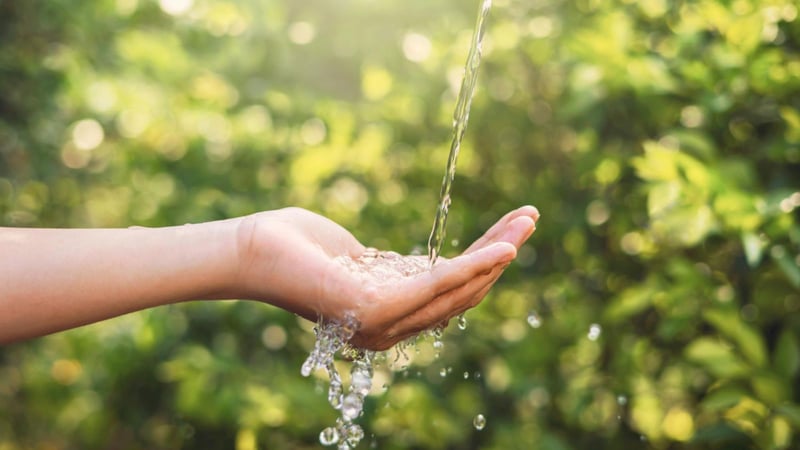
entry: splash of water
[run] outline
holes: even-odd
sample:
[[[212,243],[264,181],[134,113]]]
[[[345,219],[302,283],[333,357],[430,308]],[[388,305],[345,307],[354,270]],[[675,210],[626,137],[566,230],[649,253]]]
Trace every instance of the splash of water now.
[[[340,321],[326,321],[321,318],[315,327],[316,339],[315,345],[301,368],[301,374],[307,377],[316,370],[326,370],[329,379],[328,400],[331,406],[341,412],[335,424],[321,431],[319,441],[324,445],[337,445],[338,450],[352,450],[364,438],[364,430],[354,421],[362,415],[365,398],[371,390],[376,352],[358,349],[349,346],[348,342],[358,329],[359,323],[352,314],[345,314],[344,319]],[[412,276],[427,270],[427,262],[424,256],[402,256],[394,252],[381,252],[373,248],[369,248],[357,259],[342,257],[337,260],[355,275],[363,277],[373,283],[390,283],[404,277]],[[340,354],[352,362],[350,377],[350,384],[346,391],[341,377],[335,365],[336,354]]]
[[[353,421],[362,415],[365,398],[372,386],[374,352],[354,349],[347,344],[359,327],[357,319],[351,314],[346,314],[342,322],[326,321],[321,318],[315,329],[317,337],[314,348],[301,368],[302,375],[307,377],[315,370],[326,370],[329,379],[328,400],[332,407],[341,413],[335,425],[322,430],[319,441],[324,445],[338,445],[338,450],[352,450],[364,437],[363,429]],[[470,108],[476,85],[478,69],[481,60],[482,46],[488,14],[491,8],[491,0],[482,0],[465,67],[464,74],[453,117],[453,133],[447,165],[440,192],[440,200],[429,239],[427,257],[405,257],[393,252],[380,252],[369,247],[359,259],[343,258],[339,261],[353,272],[385,282],[390,282],[400,277],[412,276],[433,267],[440,253],[445,236],[445,227],[451,201],[450,194],[456,168],[456,162],[469,117]],[[334,363],[337,352],[343,354],[352,361],[351,381],[346,395],[341,377]],[[433,345],[437,352],[443,348],[442,329],[437,327],[425,333],[434,339]],[[475,427],[481,430],[486,423],[482,415],[477,415]],[[466,320],[461,316],[458,322],[461,329],[466,328]],[[405,351],[401,346],[399,352]]]
[[[451,200],[450,193],[456,169],[456,163],[468,121],[471,103],[477,82],[477,76],[482,54],[482,44],[486,28],[486,20],[492,4],[492,0],[482,0],[468,55],[461,86],[453,116],[453,133],[447,165],[440,192],[440,198],[428,244],[429,267],[433,267],[440,253],[445,237],[445,228]]]

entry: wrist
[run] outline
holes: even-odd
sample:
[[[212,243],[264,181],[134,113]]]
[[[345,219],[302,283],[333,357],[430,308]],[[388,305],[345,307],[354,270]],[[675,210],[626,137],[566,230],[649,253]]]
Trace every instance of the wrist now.
[[[175,250],[179,259],[177,266],[182,267],[183,274],[176,274],[176,283],[184,284],[181,289],[183,293],[178,300],[194,300],[205,299],[210,300],[235,298],[233,294],[237,279],[240,261],[237,244],[237,231],[240,219],[230,219],[196,224],[190,224],[162,229],[166,234],[167,238],[177,244]],[[163,255],[168,259],[174,258],[169,255]]]

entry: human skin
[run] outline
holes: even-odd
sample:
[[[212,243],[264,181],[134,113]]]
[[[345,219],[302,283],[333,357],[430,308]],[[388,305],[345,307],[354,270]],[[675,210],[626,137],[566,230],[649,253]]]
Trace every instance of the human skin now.
[[[518,249],[533,232],[540,213],[532,206],[524,206],[505,215],[462,254],[452,259],[440,258],[432,269],[390,284],[358,275],[336,259],[344,257],[357,258],[367,250],[350,232],[323,216],[298,208],[285,208],[226,220],[164,228],[72,229],[0,228],[0,343],[15,342],[95,322],[142,309],[192,300],[239,299],[257,300],[288,310],[310,320],[339,320],[352,313],[360,325],[350,343],[361,348],[383,350],[408,337],[440,324],[478,304],[515,256]]]

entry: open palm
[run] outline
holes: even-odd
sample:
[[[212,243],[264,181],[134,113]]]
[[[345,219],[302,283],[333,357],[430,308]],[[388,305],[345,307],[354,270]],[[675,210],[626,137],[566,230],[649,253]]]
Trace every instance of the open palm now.
[[[409,276],[387,279],[367,276],[342,263],[341,258],[357,259],[368,250],[350,232],[327,218],[299,208],[289,208],[255,214],[244,219],[239,231],[239,265],[236,296],[272,303],[314,321],[320,316],[330,320],[342,320],[346,314],[354,314],[360,325],[351,343],[362,348],[381,350],[422,331],[447,322],[451,318],[477,305],[516,255],[517,250],[533,232],[539,215],[535,208],[526,205],[505,215],[462,254],[452,259],[440,258],[434,268]]]

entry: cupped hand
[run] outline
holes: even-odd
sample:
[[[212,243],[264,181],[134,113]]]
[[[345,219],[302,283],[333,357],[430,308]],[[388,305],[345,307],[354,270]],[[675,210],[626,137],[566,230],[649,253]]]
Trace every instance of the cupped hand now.
[[[424,330],[432,328],[477,305],[515,257],[517,250],[533,233],[539,214],[533,206],[524,206],[505,215],[462,254],[452,259],[439,258],[433,268],[409,276],[377,277],[356,269],[354,265],[342,263],[344,258],[358,260],[368,250],[350,232],[327,218],[299,208],[289,208],[260,213],[243,218],[238,231],[238,274],[232,291],[237,297],[265,301],[314,321],[321,316],[326,320],[343,320],[346,315],[352,314],[360,324],[350,343],[360,348],[383,350]]]

